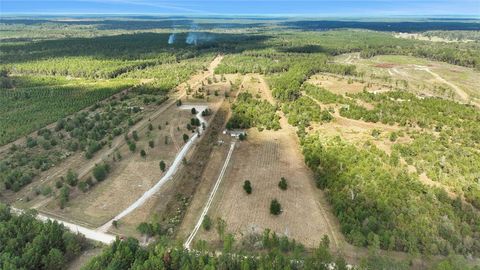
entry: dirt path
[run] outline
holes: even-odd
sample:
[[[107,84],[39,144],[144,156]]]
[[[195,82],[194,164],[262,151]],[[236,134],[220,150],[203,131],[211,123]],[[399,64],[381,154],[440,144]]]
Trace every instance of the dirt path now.
[[[107,244],[109,244],[115,241],[116,237],[113,235],[101,232],[94,230],[75,224],[67,222],[57,219],[38,213],[35,218],[43,222],[51,221],[55,221],[63,225],[67,228],[72,232],[83,234],[86,238]],[[12,212],[18,214],[22,214],[24,210],[17,209],[12,207]]]
[[[198,136],[198,133],[195,133],[178,154],[174,162],[162,179],[150,189],[140,198],[117,216],[98,229],[94,230],[75,224],[71,223],[55,218],[53,218],[41,213],[37,214],[37,219],[44,221],[50,220],[54,220],[65,225],[71,231],[83,234],[86,238],[109,244],[115,240],[115,236],[105,233],[111,225],[113,220],[117,220],[123,217],[144,203],[149,198],[167,181],[175,174],[182,160]],[[224,57],[219,54],[210,64],[208,70],[194,76],[188,81],[178,86],[175,92],[178,92],[168,103],[159,110],[140,121],[132,129],[137,129],[145,128],[150,119],[154,119],[175,103],[177,99],[183,98],[186,94],[185,91],[188,85],[198,85],[208,77],[214,75],[214,70]],[[125,143],[121,138],[116,138],[112,144],[112,147],[100,155],[90,161],[79,170],[77,172],[80,178],[88,173],[99,161],[113,153],[117,148]],[[195,105],[199,109],[197,116],[202,124],[207,124],[201,113],[207,106]],[[50,201],[50,198],[44,201],[35,205],[35,207],[41,207]],[[21,213],[23,210],[12,208],[16,213]],[[187,105],[182,109],[191,109],[192,105]],[[10,147],[6,145],[2,147]]]
[[[194,228],[184,244],[184,247],[189,250],[190,250],[191,242],[192,242],[200,227],[206,214],[207,214],[212,202],[221,182],[222,182],[224,175],[232,155],[232,153],[235,147],[235,142],[232,142],[226,159],[218,177],[205,205],[201,214]]]
[[[436,79],[440,82],[446,84],[455,90],[457,94],[461,97],[463,101],[468,102],[469,98],[469,95],[456,85],[446,80],[438,74],[432,71],[429,67],[418,65],[413,65],[415,66],[415,70],[421,70],[426,72],[432,75]]]
[[[162,178],[152,187],[133,203],[109,221],[97,229],[98,231],[105,232],[111,227],[113,222],[121,219],[143,205],[166,183],[171,180],[181,164],[182,161],[199,136],[199,133],[195,133],[181,149],[172,164]],[[179,99],[186,95],[186,87],[190,86],[193,88],[200,84],[204,80],[208,77],[214,75],[214,70],[224,57],[219,55],[211,62],[207,71],[190,79],[186,84],[182,84],[178,89],[181,91]],[[190,110],[193,108],[197,109],[196,117],[200,120],[201,124],[207,126],[207,121],[203,118],[201,114],[208,106],[202,105],[182,105],[179,109]],[[171,101],[176,103],[176,99]],[[201,132],[201,127],[198,132]]]

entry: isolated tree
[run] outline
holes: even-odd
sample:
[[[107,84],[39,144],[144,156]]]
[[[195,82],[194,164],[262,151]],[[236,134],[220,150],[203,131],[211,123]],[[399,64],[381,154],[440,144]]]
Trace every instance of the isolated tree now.
[[[149,141],[149,146],[150,148],[154,148],[154,141],[152,140]]]
[[[177,106],[181,106],[182,105],[182,101],[180,99],[178,100],[177,100],[176,104]]]
[[[113,220],[112,223],[112,225],[116,228],[118,228],[118,221],[117,220]]]
[[[146,153],[144,149],[143,148],[140,152],[141,157],[145,158],[146,157]]]
[[[288,186],[286,178],[282,177],[281,178],[281,179],[279,183],[278,184],[279,188],[283,190],[285,190],[289,187]]]
[[[153,125],[150,123],[149,122],[148,128],[151,132],[153,129]]]
[[[165,172],[166,166],[165,162],[162,160],[161,160],[159,164],[159,166],[162,172]]]
[[[78,175],[71,169],[69,169],[67,173],[66,178],[67,183],[71,186],[76,186],[78,182]]]
[[[195,108],[192,108],[191,111],[192,114],[197,114],[197,112]]]
[[[210,217],[207,215],[206,214],[202,222],[202,227],[207,231],[209,231],[210,230],[212,225],[212,221]]]
[[[188,141],[189,137],[187,134],[183,134],[183,139],[185,143]]]
[[[243,188],[247,194],[251,194],[252,193],[252,189],[251,182],[248,180],[244,181],[244,183]]]
[[[273,199],[271,202],[270,207],[270,213],[274,215],[279,215],[281,212],[282,211],[281,206],[277,199]]]
[[[70,191],[68,187],[66,186],[62,187],[62,188],[60,192],[60,196],[59,200],[60,208],[63,209],[66,205],[66,204],[69,200]]]
[[[108,166],[107,164],[96,164],[94,168],[92,173],[96,180],[100,182],[101,181],[105,180],[106,176],[107,176],[109,167]]]
[[[136,148],[136,146],[135,142],[129,142],[128,145],[129,145],[129,149],[131,152],[135,152]]]

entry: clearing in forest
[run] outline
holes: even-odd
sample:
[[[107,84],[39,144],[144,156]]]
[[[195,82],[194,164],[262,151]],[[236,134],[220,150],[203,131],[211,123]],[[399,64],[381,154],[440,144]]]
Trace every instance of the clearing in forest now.
[[[337,249],[343,242],[339,227],[335,217],[331,213],[323,192],[316,188],[311,171],[304,164],[297,137],[293,128],[287,124],[285,117],[280,120],[282,128],[278,131],[268,130],[260,132],[255,128],[248,129],[248,139],[237,143],[226,172],[208,213],[214,223],[217,217],[226,220],[228,232],[234,233],[237,239],[253,239],[248,236],[260,234],[266,229],[270,229],[281,235],[285,235],[302,243],[309,247],[313,247],[319,244],[325,234],[331,239],[333,249]],[[199,187],[202,194],[203,202],[196,202],[195,198],[192,204],[198,210],[203,206],[210,191],[221,170],[228,147],[221,147],[215,152],[210,162],[206,181],[209,187]],[[273,102],[267,85],[262,76],[255,74],[247,74],[243,79],[240,87],[241,91],[248,91],[258,98],[263,98]],[[183,235],[187,236],[189,232],[197,221],[199,211],[189,211],[182,227]],[[203,239],[215,245],[219,240],[215,230],[207,231],[200,229],[195,240]],[[276,199],[281,203],[283,212],[278,216],[271,215],[269,209],[271,200]],[[253,192],[248,196],[242,187],[246,179],[252,183]],[[287,190],[282,190],[277,186],[282,177],[287,178],[288,186]],[[228,145],[230,138],[226,138],[224,144]]]
[[[368,82],[375,82],[397,88],[405,89],[420,95],[431,95],[449,98],[466,103],[479,104],[480,94],[480,73],[472,68],[463,67],[421,58],[409,56],[391,55],[380,55],[368,59],[354,58],[348,63],[355,65],[358,71],[363,74],[362,78]],[[336,57],[336,61],[342,63],[347,63],[348,56],[343,55]]]

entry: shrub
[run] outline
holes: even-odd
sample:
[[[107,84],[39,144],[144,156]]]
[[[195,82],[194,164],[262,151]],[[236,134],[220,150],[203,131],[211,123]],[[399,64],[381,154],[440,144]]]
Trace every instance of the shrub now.
[[[166,166],[165,162],[162,160],[161,162],[160,160],[159,166],[162,172],[165,172]]]
[[[96,164],[93,170],[93,175],[98,182],[105,180],[108,173],[109,168],[108,164],[104,163],[104,164]]]
[[[247,194],[251,194],[252,193],[252,189],[251,182],[248,180],[244,181],[244,183],[243,188]]]
[[[274,199],[271,201],[270,208],[270,213],[274,215],[279,215],[282,211],[280,203],[276,200],[278,199]]]
[[[136,146],[135,142],[129,142],[128,145],[129,145],[129,149],[131,152],[135,152],[136,148]]]
[[[139,139],[139,137],[137,131],[133,131],[132,134],[133,139],[136,141],[140,140]]]
[[[66,204],[69,200],[70,191],[68,187],[66,186],[65,186],[61,189],[60,196],[60,202],[59,200],[60,208],[63,209],[66,205]]]
[[[26,143],[26,144],[28,148],[32,148],[36,146],[37,144],[37,140],[34,139],[30,137],[28,137]]]
[[[150,148],[154,148],[154,141],[152,140],[149,141],[149,146]]]
[[[86,192],[88,191],[89,185],[84,181],[78,183],[78,187],[81,191],[85,193]]]
[[[391,142],[395,142],[397,140],[398,136],[399,135],[395,132],[393,132],[391,133],[389,138]]]
[[[212,226],[212,222],[211,218],[207,215],[205,215],[205,216],[202,223],[203,228],[207,231],[209,231],[210,230]]]
[[[66,176],[66,181],[68,185],[72,186],[76,186],[78,181],[78,176],[73,170],[69,169]]]
[[[286,190],[288,188],[288,184],[286,179],[283,177],[281,177],[281,179],[279,183],[278,184],[279,188],[283,190]]]
[[[146,153],[145,150],[142,149],[140,152],[141,157],[145,158],[146,157]]]

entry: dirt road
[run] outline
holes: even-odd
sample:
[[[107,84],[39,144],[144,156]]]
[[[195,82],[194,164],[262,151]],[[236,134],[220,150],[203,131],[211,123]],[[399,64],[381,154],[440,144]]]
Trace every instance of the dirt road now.
[[[36,217],[39,220],[43,222],[52,221],[56,221],[64,226],[74,233],[79,233],[83,235],[88,239],[104,243],[105,244],[109,244],[115,241],[116,236],[109,234],[90,229],[82,226],[67,222],[57,219],[38,213]],[[17,214],[21,214],[25,211],[18,209],[12,207],[11,209],[13,213]]]
[[[189,250],[190,250],[191,242],[192,242],[200,227],[206,214],[207,214],[213,200],[220,184],[222,181],[226,170],[232,155],[232,153],[235,147],[235,142],[232,142],[226,159],[215,184],[210,194],[202,212],[194,228],[184,244],[184,247]]]
[[[114,221],[121,219],[136,209],[141,206],[150,198],[166,183],[172,179],[181,164],[183,159],[186,155],[200,134],[195,133],[181,149],[175,158],[172,164],[162,178],[151,188],[144,193],[139,199],[129,206],[124,210],[102,226],[97,229],[101,232],[106,232],[111,226]],[[194,107],[198,109],[197,116],[202,124],[203,125],[207,126],[207,122],[205,120],[201,115],[202,111],[207,108],[207,106],[199,105],[186,105],[179,108],[189,110]]]

